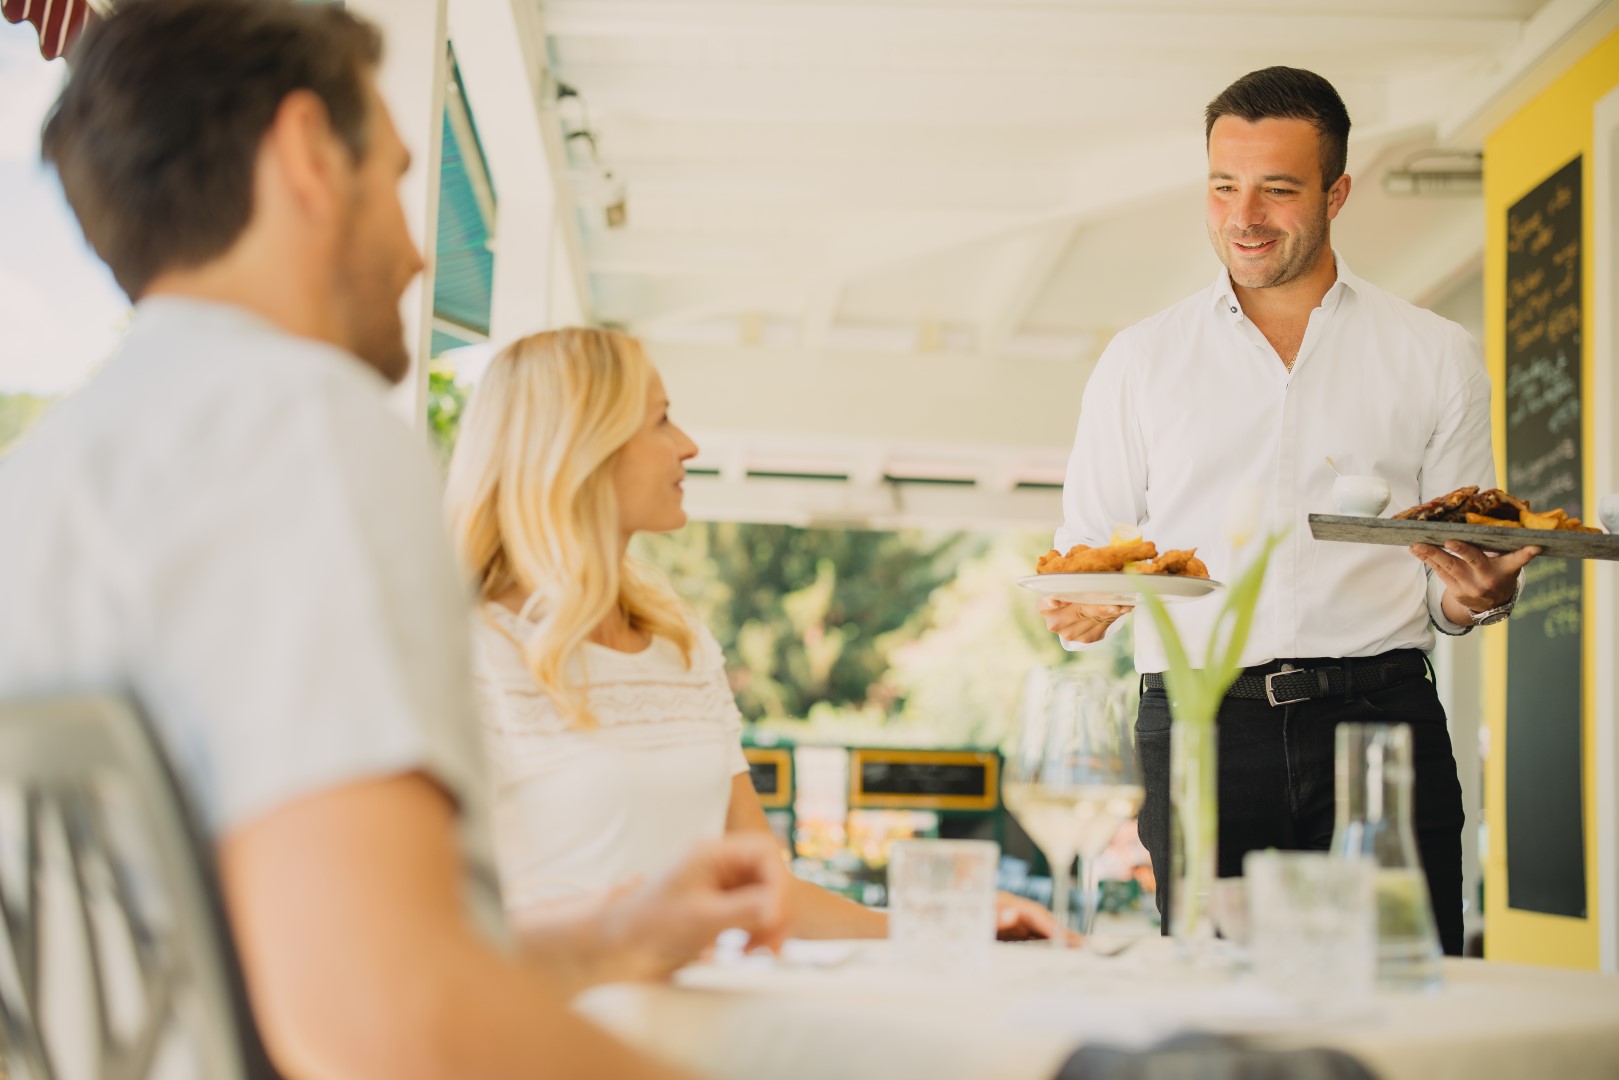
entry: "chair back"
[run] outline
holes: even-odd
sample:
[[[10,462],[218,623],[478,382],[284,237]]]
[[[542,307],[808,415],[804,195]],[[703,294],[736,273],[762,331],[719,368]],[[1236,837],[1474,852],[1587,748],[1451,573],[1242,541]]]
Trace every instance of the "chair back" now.
[[[271,1080],[275,1077],[254,1024],[214,873],[213,850],[143,716],[129,700],[115,695],[83,695],[0,702],[0,1042],[8,1080]]]

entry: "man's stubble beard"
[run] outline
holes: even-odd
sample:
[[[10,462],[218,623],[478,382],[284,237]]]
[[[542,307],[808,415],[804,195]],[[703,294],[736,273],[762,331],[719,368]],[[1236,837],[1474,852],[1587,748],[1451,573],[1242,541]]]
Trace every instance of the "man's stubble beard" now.
[[[392,282],[395,278],[392,268],[375,265],[376,253],[359,241],[358,229],[360,194],[357,190],[339,238],[339,270],[337,279],[349,351],[376,370],[391,384],[399,384],[410,370],[411,359],[405,336],[399,296],[393,294]]]
[[[1317,265],[1326,246],[1329,232],[1329,219],[1324,201],[1319,215],[1308,230],[1292,235],[1296,245],[1291,256],[1277,266],[1275,271],[1268,279],[1244,280],[1238,276],[1239,270],[1233,266],[1227,238],[1223,231],[1219,233],[1211,232],[1211,239],[1233,282],[1242,288],[1261,289],[1285,285],[1309,273]]]

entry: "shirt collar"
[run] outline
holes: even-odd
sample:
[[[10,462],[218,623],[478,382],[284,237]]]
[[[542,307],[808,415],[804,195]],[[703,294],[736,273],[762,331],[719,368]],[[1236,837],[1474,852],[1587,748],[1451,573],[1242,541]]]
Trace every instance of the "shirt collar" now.
[[[1226,269],[1223,266],[1210,290],[1214,309],[1225,316],[1230,323],[1242,322],[1245,317]],[[1351,272],[1342,256],[1334,250],[1336,279],[1322,299],[1320,306],[1330,312],[1335,309],[1345,292],[1355,293],[1361,291],[1364,282]]]

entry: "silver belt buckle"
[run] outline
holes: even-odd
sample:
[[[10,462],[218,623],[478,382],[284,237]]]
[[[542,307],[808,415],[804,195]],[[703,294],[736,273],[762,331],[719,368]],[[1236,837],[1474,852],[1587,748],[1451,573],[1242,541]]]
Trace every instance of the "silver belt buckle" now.
[[[1282,675],[1296,673],[1299,669],[1295,669],[1292,665],[1284,664],[1279,671],[1264,676],[1265,695],[1268,702],[1273,707],[1301,702],[1309,699],[1308,695],[1287,699],[1278,700],[1275,693],[1273,680]]]

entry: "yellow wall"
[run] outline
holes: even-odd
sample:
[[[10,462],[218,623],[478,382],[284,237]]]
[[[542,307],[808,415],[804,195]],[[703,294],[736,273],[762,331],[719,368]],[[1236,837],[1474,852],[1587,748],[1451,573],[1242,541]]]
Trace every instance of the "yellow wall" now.
[[[1583,287],[1582,366],[1585,518],[1595,520],[1594,437],[1592,388],[1594,380],[1594,181],[1593,110],[1596,102],[1619,85],[1619,36],[1617,32],[1600,44],[1490,136],[1485,145],[1485,203],[1487,219],[1485,274],[1486,353],[1494,387],[1494,426],[1498,435],[1505,432],[1505,222],[1511,205],[1576,156],[1583,156]],[[1505,741],[1506,635],[1504,626],[1489,631],[1486,721],[1491,735],[1485,780],[1486,817],[1490,840],[1485,872],[1487,956],[1496,959],[1594,969],[1599,961],[1597,856],[1598,822],[1596,815],[1596,667],[1594,619],[1596,594],[1590,564],[1585,564],[1583,778],[1588,920],[1516,911],[1506,906],[1505,754],[1511,752]],[[1498,475],[1505,477],[1504,442],[1497,440]]]

